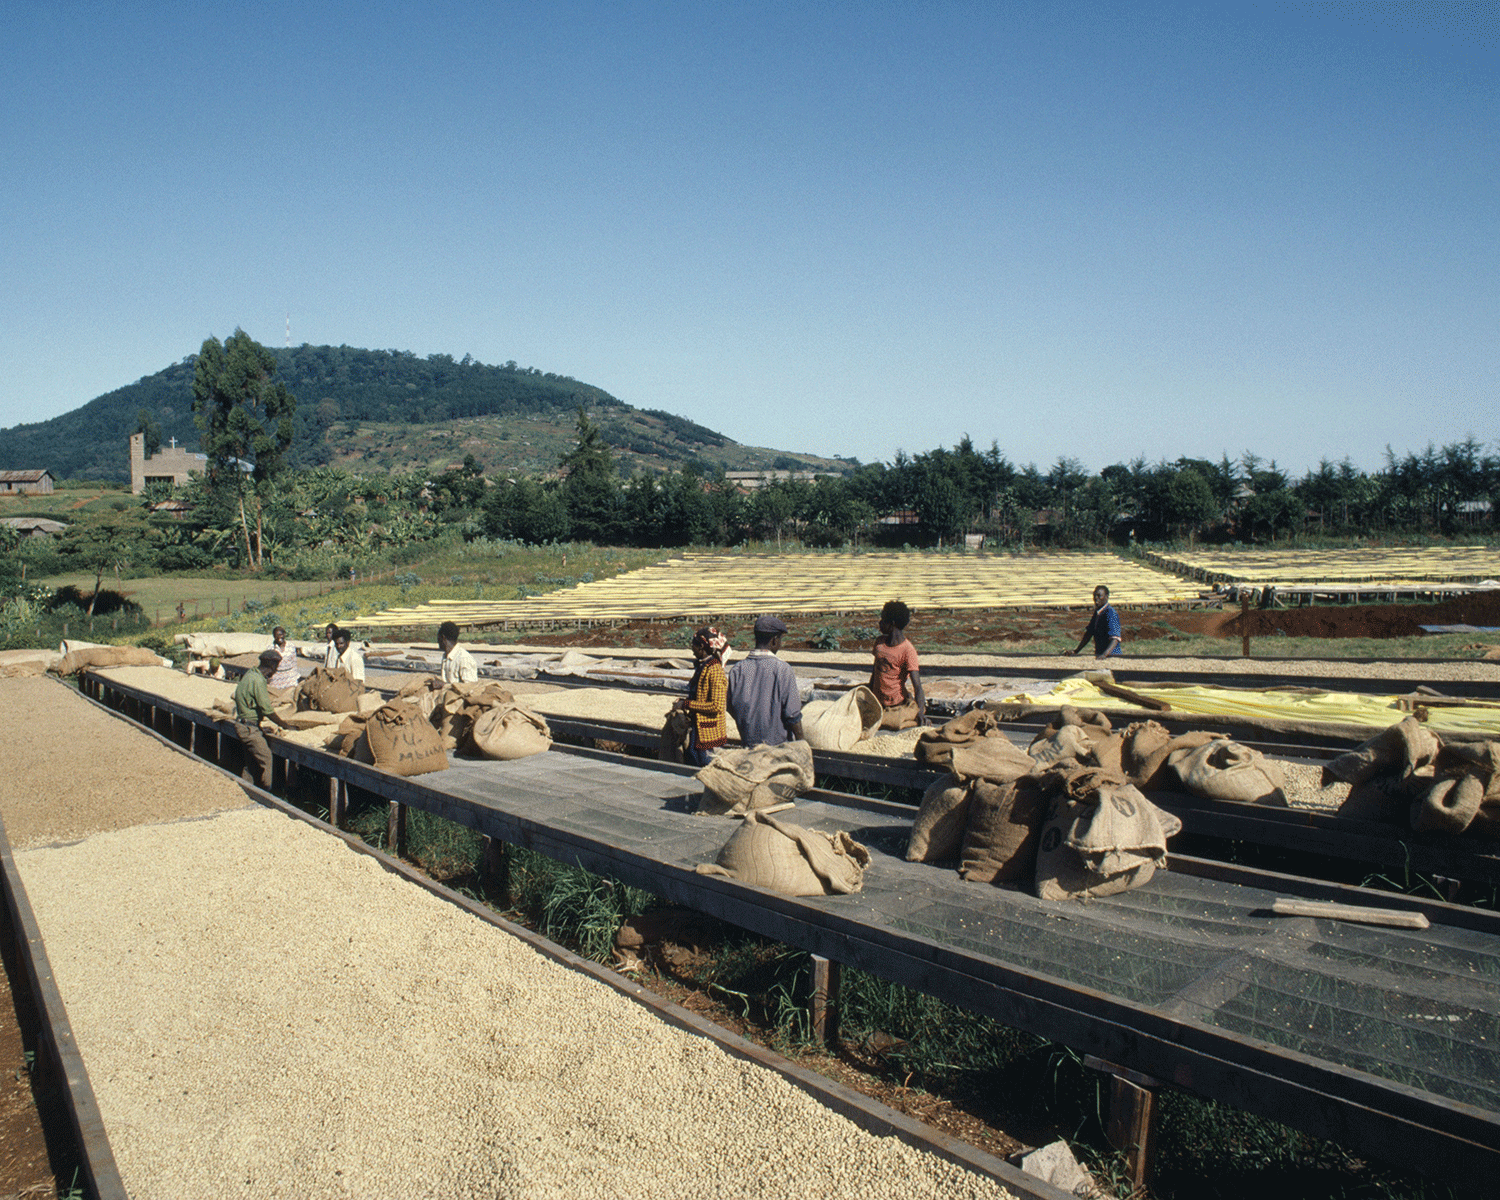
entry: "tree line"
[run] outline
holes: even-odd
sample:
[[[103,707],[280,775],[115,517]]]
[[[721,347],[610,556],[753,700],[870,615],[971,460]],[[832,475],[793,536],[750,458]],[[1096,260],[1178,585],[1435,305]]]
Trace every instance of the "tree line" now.
[[[327,466],[294,467],[300,405],[279,377],[278,358],[238,329],[224,344],[210,337],[193,360],[192,410],[208,470],[181,487],[153,483],[140,500],[117,499],[103,512],[76,519],[60,538],[18,541],[11,530],[0,531],[0,574],[10,579],[87,569],[100,581],[107,570],[194,570],[226,565],[314,578],[344,573],[355,563],[412,561],[424,544],[443,537],[510,539],[530,543],[574,541],[655,547],[763,543],[823,547],[952,545],[967,534],[984,534],[995,547],[1094,547],[1175,540],[1270,542],[1296,536],[1488,535],[1500,489],[1500,459],[1473,438],[1400,456],[1388,449],[1383,469],[1366,473],[1348,461],[1322,461],[1299,479],[1252,453],[1217,460],[1131,461],[1090,473],[1076,459],[1061,457],[1047,470],[1012,464],[996,443],[981,452],[967,436],[955,447],[895,456],[891,463],[852,464],[846,474],[777,480],[749,491],[692,461],[669,473],[621,475],[615,445],[579,404],[573,442],[552,473],[491,480],[471,455],[445,472],[363,475]],[[136,424],[151,444],[162,437],[150,411],[142,408]]]
[[[1388,449],[1385,469],[1366,474],[1348,460],[1322,462],[1299,479],[1253,453],[1212,461],[1185,458],[1152,464],[1142,458],[1089,473],[1077,459],[1061,457],[1047,470],[1012,464],[996,444],[981,453],[967,436],[958,445],[859,466],[845,474],[778,481],[745,493],[688,465],[670,476],[619,478],[597,428],[580,412],[576,447],[563,461],[558,477],[504,481],[486,497],[484,519],[489,533],[531,541],[582,539],[650,546],[796,540],[809,546],[951,544],[967,534],[982,534],[1002,546],[1086,547],[1172,539],[1265,542],[1306,534],[1343,537],[1371,534],[1450,536],[1493,529],[1492,503],[1500,497],[1500,459],[1474,439],[1399,457]]]

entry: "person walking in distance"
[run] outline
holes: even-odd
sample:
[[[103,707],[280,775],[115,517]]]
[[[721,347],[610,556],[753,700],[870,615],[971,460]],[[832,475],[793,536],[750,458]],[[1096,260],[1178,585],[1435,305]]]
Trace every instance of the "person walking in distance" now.
[[[1094,611],[1079,644],[1070,654],[1075,655],[1092,639],[1094,643],[1096,660],[1121,654],[1122,636],[1118,614],[1109,603],[1109,588],[1100,584],[1093,592]]]

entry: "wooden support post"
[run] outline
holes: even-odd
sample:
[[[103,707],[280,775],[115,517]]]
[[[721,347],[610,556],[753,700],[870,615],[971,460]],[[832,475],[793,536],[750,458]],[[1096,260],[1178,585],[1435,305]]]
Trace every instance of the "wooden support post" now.
[[[1154,1157],[1157,1127],[1156,1091],[1162,1085],[1159,1080],[1088,1055],[1083,1060],[1086,1067],[1110,1074],[1110,1097],[1106,1134],[1109,1143],[1125,1155],[1127,1176],[1131,1187],[1138,1192],[1146,1188],[1150,1180]]]
[[[1241,602],[1242,630],[1242,648],[1244,657],[1251,657],[1249,622],[1250,604],[1248,592],[1242,589],[1240,598]]]
[[[814,1039],[830,1047],[836,1046],[838,1038],[839,997],[841,986],[841,964],[816,954],[811,954],[811,993],[809,1009],[811,1031]]]
[[[389,801],[388,808],[387,851],[398,858],[405,857],[407,846],[407,806],[395,801]]]
[[[486,836],[482,838],[482,849],[480,867],[482,884],[487,895],[505,905],[509,904],[509,847],[504,841]]]
[[[328,797],[329,823],[338,828],[343,828],[347,805],[347,788],[345,783],[331,775],[328,780],[329,793]]]

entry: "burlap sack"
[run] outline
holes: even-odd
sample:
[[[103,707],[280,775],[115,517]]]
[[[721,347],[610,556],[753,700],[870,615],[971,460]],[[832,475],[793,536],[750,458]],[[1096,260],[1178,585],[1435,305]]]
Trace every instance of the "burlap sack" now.
[[[59,662],[63,656],[55,650],[44,649],[21,649],[0,651],[0,669],[30,665],[40,666],[42,672],[49,670],[53,664]]]
[[[292,730],[301,730],[332,727],[341,724],[345,718],[344,714],[326,713],[314,710],[299,712],[290,704],[282,704],[275,708],[276,715]]]
[[[416,702],[418,697],[436,691],[441,691],[445,687],[439,675],[428,674],[419,676],[405,684],[396,692],[396,699]]]
[[[1397,773],[1406,780],[1434,763],[1439,748],[1437,738],[1413,716],[1408,716],[1356,748],[1324,765],[1323,785],[1336,780],[1358,785],[1380,773]]]
[[[39,659],[31,659],[5,663],[0,663],[0,678],[11,678],[31,676],[42,676],[48,672],[48,663]]]
[[[347,716],[336,733],[339,739],[336,743],[330,742],[330,749],[335,749],[338,754],[356,761],[373,765],[375,760],[366,733],[366,719],[355,716]]]
[[[550,727],[542,717],[519,705],[512,703],[498,703],[487,708],[472,722],[470,741],[477,752],[488,759],[513,760],[550,750],[552,742]]]
[[[1167,757],[1168,767],[1190,793],[1207,798],[1250,803],[1285,803],[1285,780],[1280,765],[1258,751],[1232,741],[1215,739],[1195,747],[1172,750]]]
[[[1035,760],[1007,737],[1001,735],[982,738],[969,744],[953,746],[948,770],[958,780],[986,779],[996,783],[1005,783],[1031,772],[1035,766]]]
[[[847,894],[859,891],[870,856],[868,850],[843,831],[827,834],[784,823],[771,816],[751,811],[721,850],[714,864],[700,864],[697,873],[719,876],[793,896]]]
[[[1191,749],[1225,737],[1223,733],[1191,731],[1175,736],[1154,720],[1132,723],[1122,733],[1121,768],[1128,781],[1143,791],[1175,787],[1178,782],[1176,775],[1168,768],[1167,759],[1173,751]]]
[[[174,635],[174,643],[185,646],[190,654],[199,657],[232,658],[243,654],[258,653],[272,645],[270,637],[262,633],[230,632],[200,632]]]
[[[805,739],[815,750],[847,751],[881,727],[885,710],[873,691],[861,684],[834,701],[816,701],[803,706],[802,720]]]
[[[1166,861],[1166,839],[1181,830],[1181,821],[1153,805],[1131,784],[1111,782],[1099,774],[1092,777],[1093,786],[1082,796],[1075,794],[1087,786],[1088,776],[1080,775],[1074,778],[1072,793],[1066,788],[1055,796],[1038,845],[1035,883],[1037,895],[1047,901],[1111,895],[1144,885]]]
[[[945,768],[951,765],[953,746],[969,744],[988,736],[1002,736],[999,720],[992,712],[982,709],[974,709],[937,727],[922,730],[912,752],[917,760]]]
[[[677,709],[672,709],[667,713],[661,732],[658,746],[657,757],[659,761],[681,764],[686,761],[686,753],[690,746],[694,722],[693,714]]]
[[[959,854],[968,822],[971,796],[969,785],[958,782],[951,776],[945,776],[932,783],[926,790],[914,820],[905,857],[907,861],[929,863],[954,858]]]
[[[1063,706],[1060,711],[1059,723],[1063,725],[1091,726],[1102,730],[1107,733],[1112,731],[1112,726],[1107,714],[1099,710],[1070,706]]]
[[[973,782],[968,824],[962,842],[960,876],[968,882],[996,883],[1033,876],[1040,830],[1048,810],[1048,789],[1043,780],[1035,776],[1023,776],[1001,786],[984,779]]]
[[[496,680],[482,680],[473,682],[457,682],[449,684],[444,688],[445,695],[444,702],[449,705],[479,703],[486,705],[496,703],[514,703],[515,699],[512,693]]]
[[[1457,778],[1450,776],[1439,779],[1411,804],[1410,818],[1413,830],[1419,832],[1463,833],[1473,821],[1480,809],[1485,790],[1484,782],[1477,774],[1466,774]]]
[[[919,723],[920,709],[915,699],[910,699],[901,704],[887,707],[882,704],[882,713],[878,728],[890,731],[898,731],[914,727]]]
[[[69,676],[90,668],[103,668],[119,666],[154,665],[170,665],[169,661],[143,647],[129,646],[98,646],[70,651],[49,668],[61,676]]]
[[[339,713],[357,712],[359,706],[359,699],[367,690],[362,682],[353,678],[344,668],[334,668],[318,667],[297,686],[297,707],[302,710],[313,709],[326,712]]]
[[[411,776],[448,769],[449,763],[438,732],[421,713],[417,705],[406,701],[398,701],[381,706],[365,722],[365,736],[375,764],[384,770],[400,776]]]
[[[1038,735],[1028,747],[1028,752],[1038,766],[1044,767],[1066,759],[1079,760],[1089,757],[1092,749],[1092,741],[1079,725],[1064,725]]]
[[[446,748],[483,756],[484,752],[474,741],[474,726],[492,708],[517,706],[513,694],[496,681],[486,680],[470,683],[456,683],[448,685],[431,700],[430,719],[439,730]],[[426,698],[419,698],[420,705]]]
[[[782,804],[809,790],[814,784],[812,749],[807,742],[799,740],[776,746],[725,749],[694,776],[705,786],[699,811],[709,815],[740,816],[752,810]]]

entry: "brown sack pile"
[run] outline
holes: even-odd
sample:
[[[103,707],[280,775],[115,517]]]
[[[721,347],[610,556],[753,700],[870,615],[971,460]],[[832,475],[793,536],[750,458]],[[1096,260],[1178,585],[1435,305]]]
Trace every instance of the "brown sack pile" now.
[[[1037,896],[1047,900],[1078,899],[1111,895],[1144,885],[1167,860],[1166,839],[1181,830],[1181,821],[1153,805],[1135,786],[1099,770],[1061,768],[1049,773],[1060,787],[1053,793],[1037,852],[1035,883]]]
[[[374,711],[350,712],[339,729],[339,740],[329,746],[344,756],[394,769],[389,763],[422,764],[420,771],[403,769],[398,773],[413,774],[439,769],[436,756],[454,750],[464,755],[502,760],[521,758],[550,749],[552,738],[546,720],[517,703],[511,693],[494,681],[445,685],[435,676],[426,676],[407,684],[391,704],[365,704]],[[392,713],[399,713],[404,732],[396,727]],[[392,744],[382,747],[382,738]],[[437,751],[428,746],[429,738]]]
[[[1153,778],[1165,767],[1172,748],[1187,753],[1204,742],[1222,743],[1220,738],[1189,735],[1175,739],[1161,726],[1147,722],[1115,734],[1103,713],[1070,708],[1023,753],[1007,740],[990,713],[974,712],[926,740],[947,746],[950,774],[928,787],[916,816],[906,854],[908,861],[931,862],[958,859],[962,879],[991,884],[1030,879],[1044,900],[1107,895],[1146,883],[1166,858],[1166,838],[1181,830],[1181,823],[1141,795],[1126,771]]]
[[[859,891],[871,857],[867,849],[843,831],[827,834],[780,822],[773,816],[749,810],[744,821],[720,851],[714,864],[700,864],[696,869],[699,874],[719,876],[793,896],[847,894]]]
[[[815,750],[847,751],[879,729],[885,713],[884,706],[869,687],[862,685],[853,688],[835,701],[815,701],[803,706],[802,719],[805,739]]]
[[[694,775],[705,788],[699,811],[709,815],[741,816],[753,810],[785,804],[814,786],[812,749],[806,741],[797,740],[780,745],[725,749],[718,753],[710,763]]]
[[[1324,766],[1323,781],[1339,780],[1353,785],[1341,811],[1399,820],[1406,817],[1414,831],[1500,838],[1500,741],[1452,737],[1446,741],[1417,721],[1411,715]]]
[[[947,722],[940,727],[923,729],[912,751],[918,761],[945,768],[951,765],[953,751],[956,746],[969,745],[988,737],[1005,738],[995,713],[982,709],[973,709],[968,712]]]
[[[960,856],[960,877],[968,881],[983,883],[996,883],[1031,877],[1035,869],[1040,830],[1048,811],[1047,781],[1040,777],[1027,774],[1002,785],[985,779],[976,780],[971,791],[969,821],[964,832]]]
[[[399,700],[382,706],[367,718],[364,727],[364,735],[376,766],[400,776],[412,776],[447,769],[449,765],[440,734],[414,703]]]
[[[1121,757],[1124,739],[1113,731],[1107,715],[1097,710],[1064,706],[1057,721],[1047,727],[1027,748],[1035,761],[1045,764],[1072,759],[1082,764],[1097,767],[1118,774],[1122,772]]]
[[[1191,731],[1175,736],[1157,722],[1148,720],[1131,724],[1123,731],[1121,761],[1127,780],[1138,788],[1145,790],[1174,788],[1179,782],[1177,774],[1168,768],[1168,760],[1175,751],[1196,748],[1212,741],[1223,739],[1225,735],[1213,732]]]
[[[333,713],[349,713],[358,711],[360,698],[366,693],[364,683],[355,679],[343,668],[318,667],[298,685],[296,707],[300,710],[314,710]]]
[[[1021,782],[1039,768],[1034,760],[1005,736],[990,712],[975,710],[923,736],[930,756],[945,758],[950,774],[928,787],[915,818],[906,854],[907,861],[935,862],[962,857],[964,878],[990,882],[1014,877],[1014,863],[1029,857],[1035,838],[1027,839],[1027,829],[1033,834],[1041,816],[1029,803],[1030,788]]]
[[[462,753],[494,757],[498,755],[488,755],[472,740],[473,729],[480,718],[497,706],[516,707],[514,695],[494,680],[470,683],[454,683],[425,696],[418,695],[418,703],[429,710],[430,718],[441,734],[446,748],[455,749]],[[550,728],[546,738],[550,747]]]

